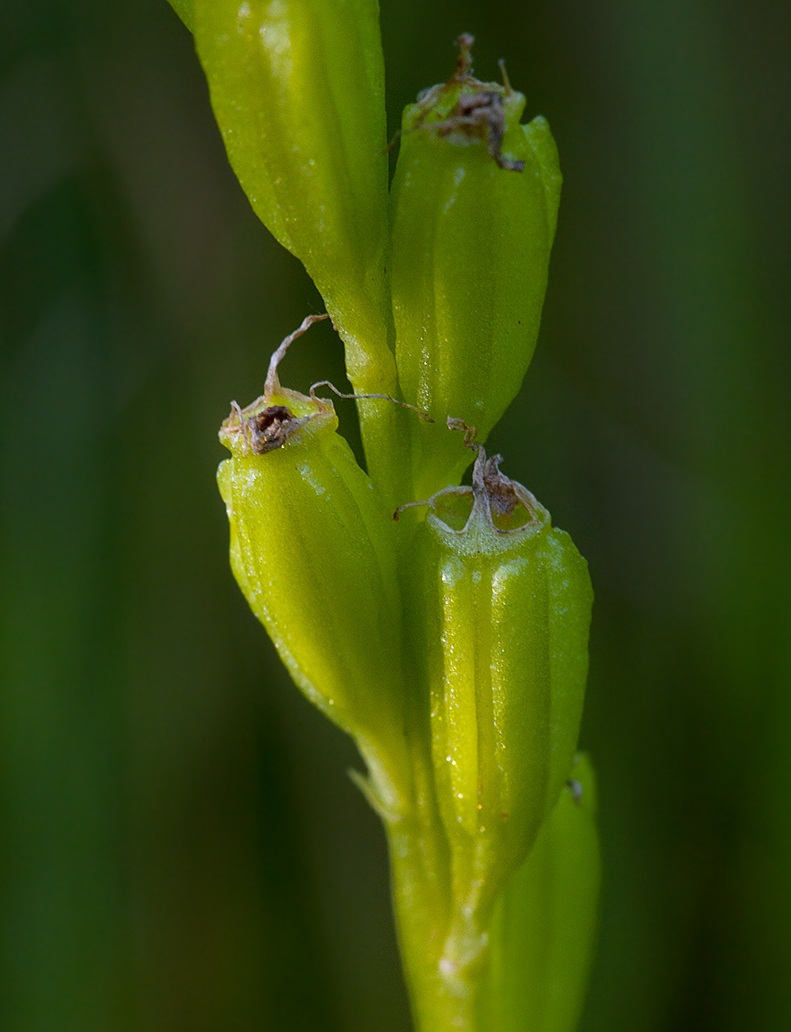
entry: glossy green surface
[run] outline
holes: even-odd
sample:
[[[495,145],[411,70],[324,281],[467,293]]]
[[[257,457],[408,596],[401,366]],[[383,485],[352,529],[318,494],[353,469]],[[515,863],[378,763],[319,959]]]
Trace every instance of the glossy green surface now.
[[[528,537],[508,540],[507,546],[488,556],[476,542],[474,551],[439,529],[429,516],[436,539],[436,557],[427,591],[427,660],[431,670],[430,684],[435,772],[446,831],[461,857],[474,855],[482,870],[498,869],[495,886],[523,860],[547,814],[551,811],[570,771],[580,725],[587,672],[587,644],[592,594],[587,568],[568,535],[548,526]]]
[[[450,873],[458,928],[449,934],[464,939],[484,933],[495,896],[526,856],[569,776],[579,731],[587,672],[587,645],[592,596],[587,566],[567,534],[550,526],[548,514],[539,506],[532,521],[518,528],[513,518],[503,521],[510,529],[499,529],[492,521],[487,501],[477,495],[462,527],[437,504],[416,535],[416,560],[409,593],[410,635],[416,654],[422,658],[418,692],[426,698],[435,790],[444,831],[451,850]],[[465,488],[451,505],[464,506]]]

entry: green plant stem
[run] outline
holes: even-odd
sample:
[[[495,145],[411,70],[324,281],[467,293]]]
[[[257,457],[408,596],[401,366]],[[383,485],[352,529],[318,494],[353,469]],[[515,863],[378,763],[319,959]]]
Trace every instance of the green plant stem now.
[[[399,941],[417,1032],[477,1032],[478,1026],[475,1010],[476,992],[481,959],[485,949],[485,939],[464,916],[465,909],[453,891],[452,865],[447,838],[439,815],[429,757],[424,754],[412,756],[413,784],[413,809],[407,816],[386,822],[391,865],[392,889]]]
[[[453,865],[449,841],[440,815],[433,764],[430,724],[430,701],[427,694],[417,690],[423,680],[414,656],[407,658],[404,721],[405,738],[410,755],[411,788],[409,805],[399,816],[383,814],[390,855],[392,894],[401,956],[410,997],[416,1032],[477,1032],[473,987],[447,964],[450,931],[458,925],[458,897],[454,895]],[[402,524],[403,533],[399,567],[408,636],[414,640],[420,638],[412,621],[421,617],[412,604],[413,528],[407,518]],[[391,486],[391,493],[412,491],[410,462],[402,462],[390,468],[399,477]],[[414,413],[391,404],[396,417],[390,427],[390,444],[396,444],[404,420],[418,418]],[[399,505],[409,499],[402,496],[397,499]]]
[[[399,941],[417,1032],[477,1032],[474,986],[462,971],[445,970],[443,963],[448,923],[448,899],[442,876],[432,864],[431,857],[435,849],[433,832],[408,818],[388,827],[393,893]]]
[[[408,449],[404,443],[408,438],[408,427],[405,420],[420,420],[417,414],[387,400],[363,400],[357,402],[367,469],[386,505],[388,518],[399,506],[414,500],[414,490],[412,484],[412,470]],[[396,383],[384,387],[379,384],[368,386],[354,383],[357,393],[380,393],[398,397]]]

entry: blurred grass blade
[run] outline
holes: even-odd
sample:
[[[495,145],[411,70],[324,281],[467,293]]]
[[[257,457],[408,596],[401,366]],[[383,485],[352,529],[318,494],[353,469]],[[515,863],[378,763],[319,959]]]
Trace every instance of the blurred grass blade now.
[[[587,757],[580,756],[573,772],[573,782],[564,790],[558,804],[541,833],[533,851],[507,887],[497,907],[491,935],[491,963],[483,985],[479,1003],[482,1032],[574,1032],[582,1006],[591,959],[595,931],[600,868],[598,840],[595,822],[596,806],[594,773]]]

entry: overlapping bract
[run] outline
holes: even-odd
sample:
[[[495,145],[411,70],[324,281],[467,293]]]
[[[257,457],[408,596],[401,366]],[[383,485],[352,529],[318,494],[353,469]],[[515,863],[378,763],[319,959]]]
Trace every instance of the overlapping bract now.
[[[595,777],[588,756],[580,755],[572,770],[572,776],[559,801],[541,831],[533,851],[499,898],[491,927],[491,956],[477,1002],[481,1028],[498,1032],[569,1032],[577,1026],[596,935],[598,890],[601,872],[596,818],[597,806]]]

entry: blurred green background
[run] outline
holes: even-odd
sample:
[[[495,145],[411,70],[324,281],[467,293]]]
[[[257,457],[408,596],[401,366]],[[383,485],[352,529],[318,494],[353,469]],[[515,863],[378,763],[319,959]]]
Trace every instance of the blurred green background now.
[[[225,517],[214,483],[217,427],[234,397],[244,404],[260,392],[270,350],[321,302],[301,269],[259,226],[227,166],[189,35],[163,0],[7,0],[0,12],[0,326],[2,330],[0,673],[0,1027],[9,1032],[406,1032],[409,1023],[389,912],[383,834],[345,770],[358,763],[352,748],[289,684],[227,570]],[[597,593],[584,741],[599,768],[605,878],[599,951],[582,1032],[770,1032],[791,1028],[791,652],[789,242],[791,234],[791,8],[781,0],[525,0],[383,0],[392,129],[402,105],[452,70],[457,32],[477,35],[476,72],[491,79],[502,55],[531,112],[548,116],[562,152],[564,195],[539,350],[522,394],[492,438],[511,474],[531,487],[589,559]],[[299,390],[324,377],[343,384],[341,345],[319,326],[290,355],[284,377]]]

